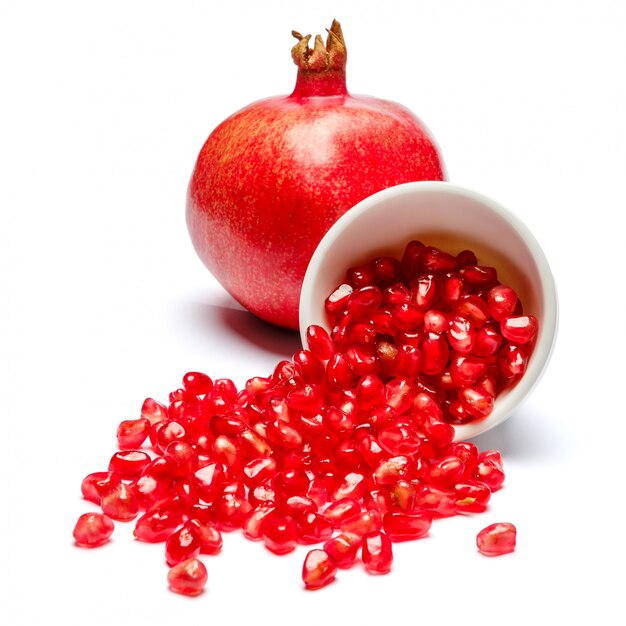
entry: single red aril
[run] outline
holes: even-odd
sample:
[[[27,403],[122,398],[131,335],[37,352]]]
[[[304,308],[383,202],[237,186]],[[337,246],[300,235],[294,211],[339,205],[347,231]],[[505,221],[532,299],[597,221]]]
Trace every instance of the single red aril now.
[[[492,412],[494,404],[494,396],[477,386],[461,389],[459,393],[459,398],[466,412],[476,418],[480,418],[485,417]]]
[[[465,266],[462,270],[462,274],[471,291],[475,292],[479,290],[489,288],[498,282],[497,272],[494,267],[476,265],[475,264]]]
[[[488,304],[493,320],[500,321],[507,317],[512,316],[515,310],[518,300],[516,292],[510,287],[506,285],[497,285],[488,291]]]
[[[452,488],[457,498],[456,503],[457,509],[459,513],[480,513],[485,511],[491,496],[491,491],[487,485],[479,481],[468,481],[464,482],[456,483]]]
[[[458,269],[458,262],[455,256],[436,247],[432,246],[427,246],[422,253],[421,261],[424,271],[435,274],[441,274],[454,271]]]
[[[109,471],[119,475],[121,478],[130,479],[140,476],[145,467],[150,463],[151,459],[149,455],[143,451],[133,450],[126,450],[114,453],[109,462]]]
[[[143,403],[141,410],[141,417],[147,419],[153,425],[167,418],[168,416],[168,410],[165,405],[151,398],[146,398]]]
[[[422,356],[422,370],[425,374],[432,375],[440,373],[446,366],[448,362],[450,351],[445,335],[431,332],[425,335],[420,343],[420,347]]]
[[[297,542],[303,544],[310,544],[319,543],[325,541],[331,537],[333,533],[333,524],[323,516],[315,512],[309,512],[299,516],[296,520],[297,530]]]
[[[506,522],[492,524],[482,529],[477,535],[476,542],[479,551],[483,554],[489,556],[497,556],[513,552],[516,546],[516,528],[513,524]]]
[[[86,476],[81,483],[81,491],[84,498],[99,505],[101,501],[102,494],[110,487],[112,483],[116,483],[120,482],[121,478],[112,472],[95,472]]]
[[[213,380],[207,375],[200,372],[187,372],[183,377],[183,385],[186,391],[196,396],[208,394],[213,390]]]
[[[518,344],[526,344],[533,340],[538,331],[538,323],[537,318],[532,315],[522,315],[504,318],[500,324],[501,332],[505,339]]]
[[[428,512],[418,510],[412,511],[388,511],[383,517],[383,529],[387,536],[393,541],[404,541],[418,539],[423,537],[428,534],[432,524],[432,517]]]
[[[366,534],[380,530],[382,526],[382,516],[380,512],[376,510],[365,510],[352,517],[345,519],[341,522],[340,528],[342,533],[350,535],[362,536]]]
[[[261,533],[264,543],[268,550],[278,555],[286,554],[295,550],[297,543],[297,526],[295,520],[291,517],[278,514],[274,511],[263,518],[261,525]]]
[[[221,492],[225,481],[226,469],[221,463],[210,463],[195,472],[193,478],[193,484],[200,498],[207,503],[212,503]]]
[[[193,526],[189,525],[184,525],[168,537],[165,544],[165,554],[166,562],[170,567],[188,559],[198,556],[200,552],[201,545],[200,540]]]
[[[392,484],[398,480],[410,477],[412,465],[407,456],[400,455],[388,458],[381,461],[372,474],[374,480],[377,485],[388,485]]]
[[[470,321],[474,327],[478,328],[483,325],[489,320],[490,316],[489,308],[486,302],[476,295],[472,294],[469,294],[462,297],[457,304],[454,311],[455,315],[462,317]]]
[[[302,279],[314,249],[331,225],[348,209],[375,192],[402,183],[420,180],[441,180],[445,178],[442,161],[435,144],[422,123],[407,108],[387,100],[351,95],[346,89],[346,50],[340,25],[335,21],[330,28],[326,46],[318,35],[313,49],[309,48],[310,37],[293,32],[298,41],[291,54],[299,70],[293,94],[258,101],[233,114],[213,131],[201,150],[190,180],[187,198],[187,222],[193,245],[203,262],[225,288],[247,309],[269,322],[294,329],[298,328],[298,304]]]
[[[183,522],[183,517],[182,513],[179,509],[171,507],[160,507],[156,507],[147,512],[136,521],[134,532],[134,536],[139,540],[151,543],[157,543],[165,541],[176,529]]]
[[[198,519],[192,518],[187,521],[184,525],[190,528],[198,539],[200,546],[200,553],[203,554],[213,555],[217,554],[221,551],[223,544],[222,536],[218,528],[210,521],[204,522]]]
[[[85,513],[80,516],[77,521],[73,531],[73,536],[77,546],[91,548],[100,546],[109,541],[114,529],[114,523],[109,517],[101,513]]]
[[[330,503],[323,513],[324,517],[332,523],[335,528],[340,527],[342,522],[346,519],[353,517],[361,512],[361,507],[358,500],[346,497]]]
[[[499,370],[504,377],[510,379],[517,378],[523,375],[526,370],[528,362],[528,351],[526,347],[510,343],[503,346],[498,355],[498,364]]]
[[[318,589],[327,585],[334,580],[338,567],[333,558],[324,549],[314,549],[307,553],[303,566],[302,575],[302,579],[307,589]]]
[[[323,548],[333,559],[339,569],[347,569],[351,567],[355,564],[361,544],[361,537],[354,535],[340,533],[324,543]]]
[[[102,495],[100,506],[103,512],[111,518],[118,521],[128,521],[134,519],[137,515],[139,511],[138,502],[132,487],[124,482],[120,482],[110,486]]]
[[[307,328],[306,333],[308,348],[316,357],[323,361],[328,360],[335,352],[335,348],[332,340],[327,331],[322,327],[318,325],[311,325]]]
[[[202,593],[208,579],[208,573],[206,567],[201,561],[196,558],[190,558],[172,567],[169,571],[167,577],[169,588],[174,592],[190,596],[196,596]]]
[[[377,531],[364,535],[362,541],[362,559],[367,572],[373,574],[387,574],[391,569],[393,560],[392,543],[388,536],[383,532]]]
[[[151,424],[149,420],[145,417],[141,417],[133,420],[124,420],[118,426],[116,434],[118,445],[122,450],[134,449],[140,447],[146,439],[149,433]]]

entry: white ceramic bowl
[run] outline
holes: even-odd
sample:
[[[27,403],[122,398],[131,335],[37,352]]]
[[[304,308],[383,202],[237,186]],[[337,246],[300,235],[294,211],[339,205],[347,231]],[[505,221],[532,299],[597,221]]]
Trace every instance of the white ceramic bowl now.
[[[456,254],[463,249],[473,249],[482,265],[491,265],[497,268],[499,279],[515,288],[523,303],[525,312],[534,314],[539,319],[539,333],[526,373],[515,387],[498,395],[493,411],[488,417],[455,427],[457,440],[467,440],[499,424],[509,417],[529,395],[540,379],[549,361],[556,337],[558,314],[558,300],[553,276],[545,255],[535,237],[518,217],[496,202],[474,191],[445,182],[414,182],[386,189],[367,198],[345,213],[331,228],[319,244],[311,260],[303,282],[300,304],[300,326],[303,345],[306,346],[306,328],[313,323],[328,328],[324,310],[324,300],[343,281],[348,268],[381,255],[400,256],[406,244],[413,238]]]

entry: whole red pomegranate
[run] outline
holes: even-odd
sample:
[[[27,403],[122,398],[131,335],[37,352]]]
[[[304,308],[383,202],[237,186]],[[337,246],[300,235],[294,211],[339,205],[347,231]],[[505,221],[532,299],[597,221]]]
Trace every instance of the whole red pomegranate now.
[[[300,288],[310,258],[323,235],[342,214],[364,198],[387,187],[411,181],[445,179],[443,163],[433,139],[418,118],[398,103],[371,97],[349,95],[346,86],[346,48],[339,22],[333,21],[325,46],[319,34],[311,50],[308,36],[293,32],[298,41],[291,54],[299,70],[293,94],[256,101],[229,117],[213,131],[200,151],[189,185],[187,200],[187,223],[195,249],[206,266],[230,294],[251,312],[270,323],[297,330]]]

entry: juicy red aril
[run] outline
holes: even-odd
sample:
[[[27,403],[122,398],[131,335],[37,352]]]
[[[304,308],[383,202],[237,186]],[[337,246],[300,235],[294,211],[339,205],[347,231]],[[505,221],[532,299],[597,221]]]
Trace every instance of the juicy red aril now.
[[[373,510],[365,510],[352,517],[345,519],[341,522],[340,528],[342,533],[351,535],[362,536],[366,534],[380,530],[382,526],[382,517],[379,511]]]
[[[462,270],[462,274],[471,291],[476,291],[490,287],[498,282],[497,273],[496,269],[494,267],[474,265],[465,266]]]
[[[188,525],[184,525],[168,537],[165,544],[165,554],[166,562],[170,567],[188,559],[195,557],[200,553],[201,544],[198,536],[193,526]]]
[[[183,377],[183,385],[186,391],[195,396],[209,394],[213,388],[213,380],[207,375],[200,372],[187,372]]]
[[[309,512],[297,517],[296,521],[297,531],[297,539],[298,543],[305,544],[320,543],[330,538],[333,533],[333,525],[328,519],[317,513],[313,512]]]
[[[261,524],[261,533],[265,546],[272,552],[276,554],[281,555],[291,552],[296,549],[297,541],[297,526],[295,520],[288,516],[284,516],[273,512],[265,516]]]
[[[391,569],[393,558],[392,545],[391,541],[387,535],[379,530],[362,536],[362,560],[368,573],[377,574],[387,574]]]
[[[193,476],[194,484],[200,498],[207,503],[212,503],[221,492],[225,479],[225,467],[220,463],[211,463],[206,466],[196,471]]]
[[[222,535],[217,527],[211,522],[203,522],[197,519],[192,518],[186,522],[185,526],[189,527],[193,532],[199,541],[201,554],[215,555],[221,551],[223,543]]]
[[[459,513],[478,513],[486,511],[491,495],[491,491],[486,484],[478,481],[462,482],[455,484],[452,488],[456,497],[456,506]]]
[[[485,324],[490,319],[490,313],[488,305],[479,297],[473,294],[469,294],[462,297],[457,304],[454,311],[455,315],[462,317],[470,321],[474,327],[479,327]]]
[[[155,507],[140,517],[136,522],[134,532],[134,536],[138,539],[150,543],[157,543],[165,541],[176,529],[183,522],[183,516],[181,511],[175,508],[169,507]]]
[[[400,261],[401,271],[405,280],[410,280],[413,278],[423,269],[422,264],[422,257],[426,246],[422,242],[415,240],[411,240],[406,246]]]
[[[324,550],[320,549],[314,549],[307,553],[303,566],[302,575],[302,579],[307,589],[318,589],[328,584],[334,580],[337,570],[337,565],[333,558]]]
[[[497,285],[488,291],[488,304],[491,315],[495,321],[500,321],[507,317],[511,316],[515,311],[518,299],[517,295],[513,289],[506,285]]]
[[[382,294],[379,288],[375,286],[366,286],[355,291],[348,297],[347,304],[347,311],[356,319],[362,319],[377,309],[382,304]]]
[[[340,533],[340,534],[326,541],[323,546],[324,551],[332,557],[338,568],[345,569],[352,567],[356,562],[361,543],[361,537],[354,535]]]
[[[383,517],[383,529],[387,536],[393,541],[402,541],[418,539],[428,534],[432,524],[432,517],[424,511],[417,510],[415,511],[388,511]]]
[[[533,340],[538,331],[538,323],[537,318],[531,315],[522,315],[504,318],[500,324],[501,332],[505,339],[518,344],[526,344]]]
[[[141,409],[141,417],[147,419],[150,423],[152,425],[162,421],[168,417],[168,410],[165,405],[151,398],[146,398]]]
[[[80,516],[77,521],[73,531],[73,536],[77,546],[91,548],[100,546],[109,541],[114,529],[114,523],[110,518],[101,513],[85,513]]]
[[[349,518],[353,517],[361,512],[361,507],[357,499],[345,497],[330,503],[323,513],[324,517],[332,523],[334,527],[340,527],[342,521]]]
[[[444,335],[436,333],[430,332],[425,335],[420,344],[422,359],[422,371],[426,374],[432,375],[437,374],[445,368],[448,362],[450,351],[449,345]]]
[[[137,499],[131,486],[123,482],[119,482],[110,486],[102,495],[100,505],[103,512],[112,519],[120,521],[128,521],[133,519],[137,516],[139,509]]]
[[[141,446],[148,436],[151,424],[149,420],[143,416],[137,419],[121,421],[117,429],[116,435],[119,448],[124,450],[137,448]]]
[[[516,528],[512,523],[502,522],[489,525],[481,530],[476,537],[476,543],[479,551],[483,554],[489,556],[497,556],[509,553],[514,551],[516,546]]]
[[[134,450],[117,451],[111,458],[109,464],[109,471],[118,475],[122,478],[135,478],[139,476],[151,460],[150,456],[145,452]]]
[[[309,350],[318,358],[323,361],[328,360],[335,352],[335,348],[332,340],[327,331],[322,327],[318,325],[312,325],[307,328],[306,335]]]
[[[431,246],[427,246],[422,254],[421,261],[423,267],[425,271],[440,274],[453,271],[458,268],[458,262],[456,257],[436,247]]]
[[[522,376],[526,370],[528,362],[528,353],[525,347],[514,344],[506,344],[500,351],[498,355],[498,364],[501,374],[506,378],[512,379]]]
[[[120,482],[120,477],[111,472],[94,472],[85,477],[81,484],[81,491],[84,498],[99,505],[100,503],[103,492],[107,490],[112,483]]]
[[[171,590],[177,593],[190,596],[197,596],[203,591],[208,579],[208,574],[205,566],[201,561],[196,558],[190,558],[172,567],[169,571],[167,577],[168,583]]]

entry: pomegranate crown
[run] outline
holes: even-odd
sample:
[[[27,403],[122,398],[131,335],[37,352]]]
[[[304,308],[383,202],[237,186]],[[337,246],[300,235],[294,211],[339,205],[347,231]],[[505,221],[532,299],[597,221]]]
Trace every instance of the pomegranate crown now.
[[[325,45],[320,34],[315,36],[313,49],[309,49],[310,34],[304,36],[296,31],[292,31],[292,35],[299,41],[293,48],[291,52],[294,62],[301,71],[316,73],[335,70],[342,71],[346,68],[347,52],[340,23],[334,19],[331,26],[327,31],[328,35]]]

